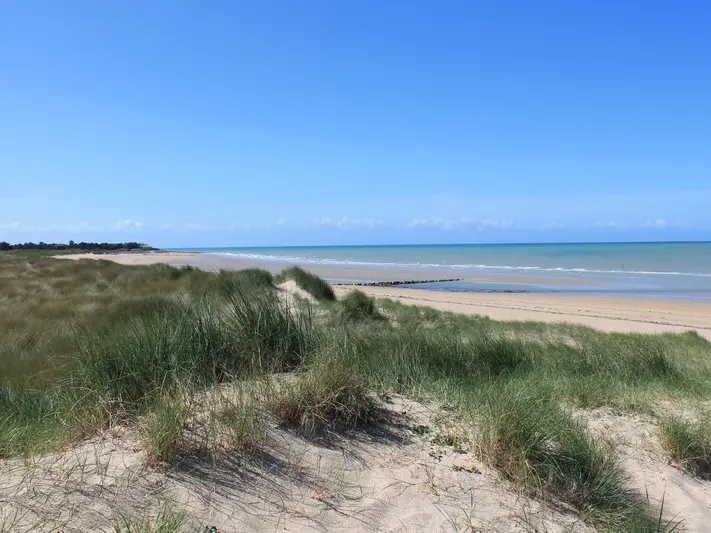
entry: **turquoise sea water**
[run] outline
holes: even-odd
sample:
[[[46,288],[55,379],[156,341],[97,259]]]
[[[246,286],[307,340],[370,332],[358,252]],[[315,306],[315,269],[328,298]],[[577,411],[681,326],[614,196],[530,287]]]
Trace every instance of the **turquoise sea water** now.
[[[343,246],[246,248],[202,248],[189,250],[261,261],[293,262],[307,266],[311,264],[400,270],[450,272],[461,278],[491,275],[498,275],[507,277],[506,283],[460,282],[430,285],[421,288],[455,291],[496,292],[585,292],[598,295],[647,296],[701,300],[711,300],[711,242],[697,243],[614,243],[546,244],[448,245]],[[556,283],[531,282],[531,278],[552,280]]]

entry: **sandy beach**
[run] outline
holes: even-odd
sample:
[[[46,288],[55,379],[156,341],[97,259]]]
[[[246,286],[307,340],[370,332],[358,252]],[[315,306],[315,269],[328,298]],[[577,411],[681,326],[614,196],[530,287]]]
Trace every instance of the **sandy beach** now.
[[[373,296],[393,299],[407,304],[428,306],[441,310],[469,314],[483,315],[498,320],[554,322],[566,322],[586,325],[606,332],[623,332],[654,333],[695,331],[711,341],[711,303],[644,299],[602,298],[562,295],[456,293],[393,287],[358,287]],[[276,271],[283,269],[288,263],[242,259],[210,254],[175,252],[151,252],[145,253],[93,254],[77,254],[58,256],[67,259],[103,259],[129,265],[164,263],[176,266],[189,265],[206,270],[260,268]],[[310,265],[308,269],[319,275],[334,279],[363,279],[381,281],[423,279],[432,278],[433,272],[418,272],[345,266]],[[506,276],[481,276],[469,279],[480,281],[510,281]],[[339,295],[353,289],[349,285],[337,285],[336,290]],[[541,278],[523,279],[517,276],[517,282],[536,281],[541,282]],[[436,276],[444,276],[448,272],[435,272]]]

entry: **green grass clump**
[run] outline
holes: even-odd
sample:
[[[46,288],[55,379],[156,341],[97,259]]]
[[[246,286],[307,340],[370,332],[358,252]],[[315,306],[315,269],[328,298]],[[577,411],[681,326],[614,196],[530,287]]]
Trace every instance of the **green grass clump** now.
[[[58,390],[42,391],[29,389],[22,387],[12,388],[0,388],[0,458],[16,455],[29,455],[49,451],[54,443],[66,440],[69,436],[66,428],[62,422],[62,415],[68,412],[69,408],[68,403]]]
[[[174,464],[181,455],[181,444],[183,440],[183,433],[186,423],[186,407],[181,399],[169,398],[159,402],[154,406],[145,423],[143,440],[146,452],[146,461],[149,466],[157,466],[163,464]]]
[[[346,320],[356,321],[361,320],[380,320],[384,318],[377,309],[375,304],[375,300],[359,290],[353,290],[342,298],[341,316]]]
[[[227,408],[216,411],[212,421],[211,431],[208,432],[209,446],[213,451],[213,455],[217,455],[221,452],[236,453],[244,455],[255,455],[260,449],[264,440],[264,427],[257,408],[254,402],[243,399],[240,403],[231,405]]]
[[[565,502],[577,508],[585,521],[600,527],[617,531],[653,531],[653,520],[628,487],[627,480],[614,450],[610,444],[592,437],[583,426],[562,410],[559,404],[548,397],[509,388],[493,389],[485,405],[482,436],[480,443],[482,454],[508,477],[545,499]]]
[[[187,518],[187,514],[183,511],[176,509],[174,505],[168,504],[164,504],[160,509],[155,519],[143,518],[134,518],[123,516],[113,519],[113,529],[114,533],[177,533],[183,531]]]
[[[365,383],[353,368],[336,358],[324,358],[315,362],[292,383],[284,384],[284,388],[271,403],[270,410],[285,425],[297,428],[309,434],[317,430],[339,427],[349,429],[372,420],[375,412],[375,401],[369,396]]]
[[[274,276],[267,270],[253,268],[244,270],[232,271],[223,270],[218,273],[217,280],[220,285],[223,293],[229,294],[235,291],[241,292],[259,290],[266,290],[274,288]]]
[[[256,293],[235,292],[227,297],[224,310],[227,330],[232,337],[236,353],[247,361],[250,369],[265,372],[279,372],[294,369],[304,361],[308,355],[319,343],[319,331],[310,312],[298,312],[282,301],[272,292],[261,291]]]
[[[151,406],[159,397],[177,390],[183,385],[201,386],[226,380],[238,361],[232,348],[229,335],[221,326],[216,310],[207,303],[196,305],[186,301],[175,307],[170,307],[145,316],[128,320],[123,329],[112,335],[99,336],[92,331],[84,331],[79,339],[79,355],[71,379],[71,388],[80,388],[96,396],[97,402],[113,412],[140,412]]]
[[[336,296],[330,284],[321,278],[297,266],[293,266],[282,271],[275,281],[280,282],[291,279],[302,289],[307,292],[319,301],[336,301]]]
[[[711,422],[706,416],[694,421],[687,421],[677,418],[669,418],[661,422],[660,440],[670,459],[682,466],[687,471],[693,475],[706,478],[711,477]]]
[[[71,377],[72,385],[95,395],[99,404],[118,414],[142,412],[161,396],[186,389],[198,389],[257,371],[281,371],[294,368],[302,361],[314,338],[311,318],[307,315],[294,313],[272,293],[250,294],[234,291],[230,295],[214,299],[184,300],[165,308],[151,307],[145,314],[128,320],[117,334],[101,336],[91,331],[84,332],[80,338],[80,353]]]

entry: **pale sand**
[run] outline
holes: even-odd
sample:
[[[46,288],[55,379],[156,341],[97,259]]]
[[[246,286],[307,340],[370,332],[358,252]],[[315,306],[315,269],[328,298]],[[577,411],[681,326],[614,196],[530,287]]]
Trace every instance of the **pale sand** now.
[[[432,443],[434,437],[450,429],[443,410],[394,395],[383,407],[392,413],[393,423],[378,424],[368,432],[353,432],[328,444],[301,438],[276,426],[267,430],[264,456],[252,461],[227,456],[214,463],[198,455],[186,458],[179,466],[165,471],[147,469],[141,443],[135,431],[118,427],[63,452],[27,459],[0,459],[0,525],[3,531],[49,531],[78,532],[113,530],[106,517],[153,517],[166,501],[187,512],[187,523],[180,531],[201,532],[214,525],[221,532],[360,532],[421,533],[458,531],[507,532],[545,531],[552,533],[591,532],[576,515],[528,498],[472,453],[456,453],[451,447]],[[424,435],[407,428],[428,427],[431,433]],[[700,501],[709,495],[702,490],[698,496]]]
[[[481,315],[497,320],[516,321],[565,322],[586,325],[606,332],[623,332],[652,333],[696,331],[711,341],[711,303],[656,300],[643,300],[521,294],[488,294],[454,293],[406,288],[384,287],[356,287],[372,296],[400,301],[406,304],[428,306],[440,310],[466,314]],[[336,286],[336,293],[341,296],[354,288],[346,286]]]
[[[326,446],[299,437],[276,426],[268,428],[264,457],[251,461],[225,457],[214,463],[198,455],[186,458],[179,466],[166,471],[147,468],[140,438],[134,429],[115,427],[62,452],[38,457],[0,460],[0,525],[3,531],[54,531],[77,532],[114,530],[108,519],[154,517],[166,502],[187,513],[187,522],[181,531],[204,531],[210,525],[221,531],[270,532],[382,531],[394,533],[447,531],[583,533],[595,531],[581,522],[574,512],[533,500],[476,455],[476,436],[462,440],[466,453],[456,453],[451,447],[435,444],[433,437],[464,429],[439,406],[419,403],[394,394],[383,407],[392,414],[393,422],[380,424],[367,433],[353,433]],[[703,532],[711,521],[711,484],[695,478],[669,464],[657,440],[658,422],[654,417],[622,414],[606,409],[575,413],[594,434],[614,440],[633,489],[648,501],[654,515],[663,506],[663,522],[682,522],[679,531]],[[415,427],[429,427],[429,434],[411,431]]]
[[[358,287],[370,295],[397,300],[407,304],[428,306],[441,310],[470,314],[484,315],[497,320],[555,322],[567,322],[585,325],[607,332],[627,332],[650,333],[695,331],[711,341],[711,303],[676,301],[521,294],[487,294],[453,293],[406,288],[378,287]],[[105,259],[128,265],[163,263],[175,265],[190,265],[207,270],[250,268],[257,267],[277,272],[289,264],[242,259],[219,255],[176,252],[157,252],[159,253],[83,254],[57,256],[69,259]],[[366,279],[375,280],[420,279],[433,276],[432,272],[418,273],[351,266],[337,266],[310,265],[306,268],[317,274],[333,279]],[[475,279],[490,281],[512,281],[504,276],[486,276]],[[353,288],[344,286],[336,286],[336,294],[343,294]],[[521,283],[527,281],[520,278],[513,278]],[[528,281],[541,282],[540,277]],[[447,273],[437,272],[438,276]]]

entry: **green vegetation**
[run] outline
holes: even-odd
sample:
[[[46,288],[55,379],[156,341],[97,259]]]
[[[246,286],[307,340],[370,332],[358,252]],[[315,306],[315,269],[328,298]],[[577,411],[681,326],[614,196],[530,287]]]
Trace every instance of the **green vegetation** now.
[[[336,297],[332,287],[325,281],[319,277],[297,266],[293,266],[283,271],[278,277],[276,281],[280,283],[287,280],[292,280],[302,289],[314,297],[317,301],[335,301]]]
[[[186,513],[178,510],[172,506],[166,504],[160,510],[156,519],[152,521],[146,518],[139,520],[124,518],[117,520],[113,527],[114,533],[177,533],[183,530],[183,527],[186,520]]]
[[[661,425],[661,442],[672,461],[682,466],[686,470],[694,475],[707,478],[711,475],[711,424],[708,417],[701,417],[694,421],[686,421],[679,418],[670,418],[663,421]]]
[[[371,298],[355,290],[338,302],[326,282],[295,267],[276,277],[262,270],[210,273],[194,269],[163,266],[127,267],[105,261],[66,261],[10,251],[0,257],[0,457],[34,454],[63,447],[118,422],[139,428],[149,464],[171,466],[188,456],[257,456],[264,443],[265,420],[274,419],[307,435],[323,430],[351,429],[378,418],[378,394],[397,393],[446,406],[469,430],[435,435],[436,442],[460,451],[467,442],[506,477],[540,499],[571,505],[589,525],[613,531],[663,531],[628,485],[613,445],[590,434],[571,409],[608,406],[627,411],[650,411],[657,400],[696,401],[711,398],[711,345],[696,334],[662,335],[604,334],[584,327],[562,324],[510,323],[434,311]],[[672,421],[662,424],[661,439],[672,457],[698,476],[709,472],[709,425]],[[274,284],[289,278],[326,305],[293,309]]]
[[[317,430],[338,426],[349,428],[371,421],[374,417],[375,411],[374,402],[369,395],[364,382],[355,370],[347,365],[341,360],[329,357],[316,360],[302,374],[298,375],[294,383],[285,384],[283,389],[277,394],[270,407],[275,416],[286,425],[295,427],[311,435]]]
[[[174,463],[181,452],[180,447],[185,424],[186,412],[185,405],[179,400],[167,399],[156,404],[145,423],[144,435],[144,443],[146,450],[147,463],[152,467],[162,463]]]
[[[580,510],[584,521],[613,531],[653,531],[655,526],[652,518],[627,487],[627,481],[610,443],[593,438],[580,423],[574,420],[549,396],[540,396],[516,387],[493,388],[486,401],[480,443],[484,456],[508,477],[535,492],[539,497],[568,503]]]
[[[378,320],[384,318],[377,309],[375,303],[374,299],[368,296],[360,290],[353,290],[343,297],[341,315],[346,320],[355,321],[367,319]]]
[[[156,249],[142,243],[133,242],[115,243],[79,242],[69,241],[69,243],[47,243],[41,242],[37,243],[31,242],[11,244],[5,241],[0,241],[0,251],[22,250],[27,251],[34,251],[38,250],[45,251],[65,251],[88,252],[93,252],[97,251],[102,252],[133,251],[150,251]]]

